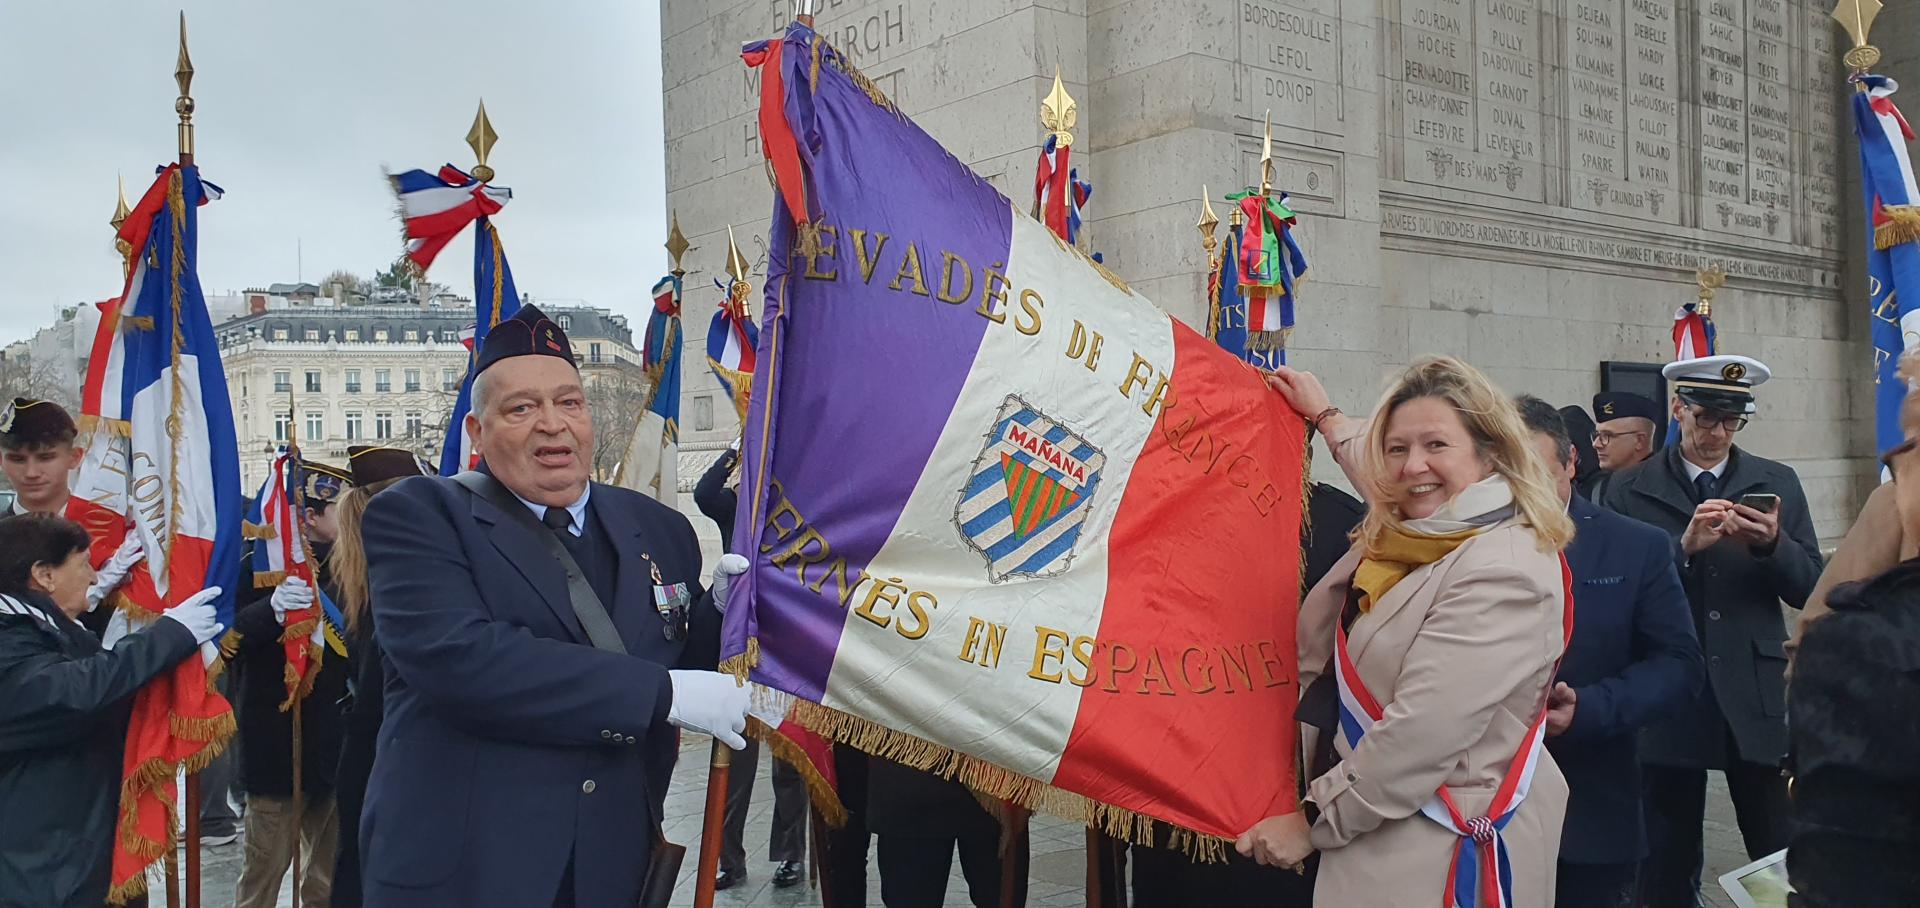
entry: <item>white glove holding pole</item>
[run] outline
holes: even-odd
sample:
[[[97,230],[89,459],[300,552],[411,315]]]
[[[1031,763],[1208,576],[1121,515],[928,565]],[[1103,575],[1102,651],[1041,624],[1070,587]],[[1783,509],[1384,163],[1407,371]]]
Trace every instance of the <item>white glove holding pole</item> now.
[[[300,577],[288,577],[275,587],[270,602],[277,619],[284,625],[287,613],[311,607],[315,601],[314,590]]]
[[[95,582],[88,588],[87,599],[89,612],[94,609],[125,581],[132,568],[144,560],[144,550],[139,535],[131,532],[108,560],[96,573]]]
[[[744,556],[732,552],[723,556],[715,567],[709,586],[714,607],[721,613],[725,614],[732,579],[747,572],[750,564]]]
[[[218,586],[206,588],[181,603],[166,610],[161,617],[162,620],[174,620],[193,634],[196,644],[205,644],[217,638],[225,627],[219,623],[214,603],[223,591]]]
[[[710,735],[736,751],[746,747],[744,735],[748,710],[751,704],[750,692],[730,675],[712,671],[690,670],[669,670],[673,698],[668,718],[670,723],[682,729]]]

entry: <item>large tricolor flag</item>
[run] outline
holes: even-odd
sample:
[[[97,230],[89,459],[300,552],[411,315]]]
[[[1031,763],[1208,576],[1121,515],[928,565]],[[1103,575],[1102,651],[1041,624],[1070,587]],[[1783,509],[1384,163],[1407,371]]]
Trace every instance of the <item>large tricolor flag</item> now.
[[[616,478],[616,483],[677,507],[677,467],[681,354],[683,343],[680,317],[682,280],[677,274],[668,274],[653,287],[653,303],[643,340],[643,370],[650,384],[643,409]]]
[[[126,516],[147,553],[107,634],[110,640],[211,585],[225,590],[218,604],[223,623],[230,625],[241,541],[238,451],[229,396],[213,329],[197,277],[197,209],[219,191],[201,181],[195,166],[167,165],[120,228],[120,238],[132,246],[134,266],[116,311],[103,318],[83,398],[83,413],[95,430],[75,482],[77,494]],[[189,660],[142,688],[134,697],[124,756],[120,816],[114,840],[111,899],[119,904],[145,890],[144,867],[174,848],[177,811],[173,794],[174,777],[182,767],[195,772],[218,754],[235,727],[230,705],[210,686],[209,668],[218,653],[208,644],[199,660]]]
[[[1882,75],[1855,76],[1868,90],[1853,94],[1853,110],[1862,163],[1862,188],[1873,244],[1866,257],[1869,280],[1876,401],[1876,446],[1883,452],[1904,441],[1899,422],[1900,404],[1909,389],[1895,374],[1907,334],[1920,331],[1920,222],[1920,190],[1916,185],[1908,148],[1915,135],[1891,98],[1898,83]]]
[[[473,352],[481,347],[489,329],[518,312],[520,302],[500,237],[488,216],[498,213],[511,197],[511,190],[486,184],[448,163],[437,174],[413,169],[389,178],[398,199],[407,245],[407,257],[422,275],[437,255],[469,222],[475,225],[474,273],[476,320],[470,344],[463,332],[462,340],[469,348],[469,369],[463,378],[449,421],[439,471],[448,476],[472,468],[477,460],[465,428],[465,417],[470,410]]]
[[[1254,369],[1167,315],[1024,214],[904,117],[805,25],[794,24],[782,39],[749,46],[746,59],[762,68],[761,123],[781,132],[766,143],[779,181],[759,356],[743,445],[744,470],[734,546],[753,560],[731,595],[721,651],[727,667],[786,695],[784,719],[860,749],[959,778],[984,794],[1055,812],[1137,841],[1159,820],[1177,826],[1173,839],[1214,855],[1262,817],[1295,810],[1294,642],[1303,490],[1304,427]]]

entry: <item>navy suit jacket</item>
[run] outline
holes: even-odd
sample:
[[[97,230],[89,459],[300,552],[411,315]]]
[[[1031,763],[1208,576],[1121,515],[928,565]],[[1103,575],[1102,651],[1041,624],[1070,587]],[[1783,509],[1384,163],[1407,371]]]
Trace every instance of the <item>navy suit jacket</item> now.
[[[1704,667],[1686,596],[1673,562],[1671,538],[1657,528],[1601,508],[1576,495],[1569,509],[1577,533],[1565,553],[1574,577],[1575,630],[1557,678],[1576,690],[1577,698],[1573,722],[1564,734],[1548,739],[1548,747],[1571,789],[1561,841],[1561,860],[1584,864],[1622,863],[1644,859],[1647,850],[1641,808],[1641,789],[1636,744],[1638,730],[1692,698],[1702,683]]]
[[[629,652],[625,655],[593,648],[569,605],[564,569],[533,534],[547,530],[506,514],[447,478],[408,478],[371,500],[363,523],[376,632],[385,657],[385,713],[360,825],[365,906],[457,905],[514,908],[551,905],[571,865],[576,905],[636,905],[677,749],[678,733],[667,721],[671,701],[670,666],[714,667],[720,619],[699,586],[700,555],[694,532],[684,516],[636,492],[595,484],[588,508],[618,554],[617,595],[605,604]],[[667,641],[653,600],[651,560],[667,584],[686,583],[698,597],[686,642]]]

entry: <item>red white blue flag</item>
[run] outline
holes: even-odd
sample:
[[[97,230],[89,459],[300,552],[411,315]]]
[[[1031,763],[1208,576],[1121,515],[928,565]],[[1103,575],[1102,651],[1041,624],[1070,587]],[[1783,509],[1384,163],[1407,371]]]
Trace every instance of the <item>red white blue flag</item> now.
[[[1126,287],[974,174],[855,76],[850,61],[796,22],[782,38],[747,49],[762,78],[761,124],[778,186],[733,548],[752,564],[732,588],[721,652],[728,668],[786,696],[783,720],[854,747],[955,777],[988,796],[1063,815],[1136,841],[1161,821],[1178,826],[1171,838],[1216,855],[1259,819],[1296,810],[1294,625],[1299,581],[1305,427],[1253,368]]]
[[[120,238],[131,246],[134,266],[116,312],[103,318],[96,348],[106,347],[90,366],[82,411],[95,429],[75,482],[76,494],[123,516],[142,541],[147,560],[137,570],[108,634],[109,640],[210,586],[226,591],[216,604],[224,624],[231,625],[241,543],[238,451],[231,404],[212,324],[197,277],[197,210],[219,190],[202,182],[195,166],[165,166],[120,229]],[[235,727],[230,705],[210,685],[209,667],[218,655],[209,643],[198,660],[184,662],[135,693],[127,736],[118,829],[114,839],[111,898],[119,902],[145,890],[144,867],[174,848],[173,778],[182,767],[195,772],[218,754]]]

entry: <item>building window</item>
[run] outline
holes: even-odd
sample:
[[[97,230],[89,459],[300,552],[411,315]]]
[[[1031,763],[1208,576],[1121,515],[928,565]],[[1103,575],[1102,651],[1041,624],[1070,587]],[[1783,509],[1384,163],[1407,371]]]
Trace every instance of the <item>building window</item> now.
[[[714,427],[714,410],[712,397],[708,395],[703,395],[693,399],[693,428],[697,431],[711,431]]]
[[[417,392],[421,390],[421,370],[417,369],[408,369],[404,371],[404,389],[408,392]]]
[[[247,389],[248,387],[248,376],[243,372],[240,376],[240,396],[243,401],[249,397]]]
[[[442,376],[443,391],[457,391],[460,383],[460,376],[458,371],[454,369],[443,369]]]
[[[559,326],[563,331],[570,330],[571,327],[570,316],[563,314],[557,318]]]
[[[416,329],[405,329],[403,332],[403,341],[410,342],[419,342],[419,331]]]
[[[273,330],[273,340],[278,341],[287,341],[289,338],[289,330],[285,328],[277,328]]]
[[[321,373],[317,370],[307,370],[305,373],[305,388],[308,393],[318,393],[322,391],[321,380]]]
[[[376,342],[388,342],[390,335],[389,329],[384,328],[376,328],[373,332],[373,340]]]
[[[424,414],[420,411],[408,411],[404,418],[406,437],[410,439],[418,439],[423,434]]]
[[[345,371],[345,391],[348,393],[359,393],[361,390],[361,371],[358,369],[349,369]]]
[[[286,393],[292,391],[291,374],[291,370],[278,370],[274,372],[274,392],[279,393]]]
[[[360,340],[360,330],[356,327],[345,328],[343,333],[345,341],[356,342]]]
[[[375,439],[380,440],[390,440],[393,435],[393,414],[389,412],[375,412]]]
[[[592,363],[598,363],[602,362],[602,344],[598,342],[590,343],[589,360]]]
[[[391,383],[390,370],[386,369],[377,369],[375,372],[375,391],[383,393],[391,391]]]
[[[305,414],[305,439],[309,442],[319,442],[324,440],[324,418],[322,413],[315,411],[310,411]]]
[[[289,440],[291,416],[284,412],[277,412],[274,417],[274,442],[284,443]]]
[[[453,342],[457,343],[459,340],[459,331],[452,329],[442,329],[440,332],[440,340],[443,342]]]
[[[318,329],[309,328],[304,330],[303,335],[304,340],[311,342],[320,340],[320,333]]]

